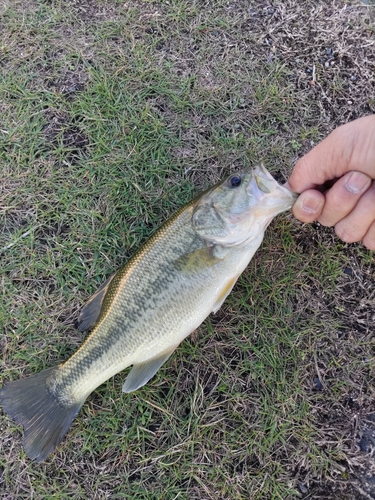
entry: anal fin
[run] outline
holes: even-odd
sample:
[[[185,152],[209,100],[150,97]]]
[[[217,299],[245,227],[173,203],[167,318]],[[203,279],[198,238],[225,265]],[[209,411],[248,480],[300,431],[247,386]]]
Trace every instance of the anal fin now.
[[[168,359],[177,347],[177,344],[167,350],[163,351],[156,356],[142,363],[134,364],[124,383],[122,387],[122,391],[126,393],[132,392],[138,389],[147,383],[156,373],[159,369]]]
[[[79,316],[78,321],[78,325],[77,327],[79,331],[84,331],[90,329],[94,327],[99,317],[104,299],[114,275],[113,275],[105,281],[99,288],[90,298],[86,303],[83,308]]]

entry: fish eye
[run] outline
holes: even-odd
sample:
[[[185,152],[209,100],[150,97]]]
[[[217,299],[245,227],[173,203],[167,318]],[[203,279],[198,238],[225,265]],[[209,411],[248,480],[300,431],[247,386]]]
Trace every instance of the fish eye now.
[[[229,185],[234,188],[240,187],[242,179],[241,178],[239,175],[234,175],[229,178]]]

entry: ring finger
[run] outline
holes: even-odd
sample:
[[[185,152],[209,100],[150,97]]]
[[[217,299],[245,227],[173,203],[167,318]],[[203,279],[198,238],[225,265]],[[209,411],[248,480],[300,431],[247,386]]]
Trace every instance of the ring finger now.
[[[362,242],[367,248],[371,250],[375,250],[375,220],[371,225],[369,229],[365,235],[362,240]]]

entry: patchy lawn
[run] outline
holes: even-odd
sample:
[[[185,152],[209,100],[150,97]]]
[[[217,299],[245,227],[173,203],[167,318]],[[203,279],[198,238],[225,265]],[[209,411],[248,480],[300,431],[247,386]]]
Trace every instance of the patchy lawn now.
[[[198,192],[235,169],[263,161],[280,181],[286,181],[295,161],[336,126],[375,111],[375,8],[347,1],[239,1],[5,0],[0,7],[0,329],[0,385],[62,362],[75,351],[85,337],[74,328],[82,303],[144,242],[161,222]],[[120,393],[125,374],[119,374],[91,394],[58,450],[43,464],[32,463],[22,452],[22,430],[4,414],[0,414],[0,492],[3,499],[250,499],[375,499],[375,351],[375,270],[373,255],[360,245],[341,243],[330,229],[298,223],[288,214],[275,219],[262,246],[221,310],[190,336],[148,385],[131,395]]]

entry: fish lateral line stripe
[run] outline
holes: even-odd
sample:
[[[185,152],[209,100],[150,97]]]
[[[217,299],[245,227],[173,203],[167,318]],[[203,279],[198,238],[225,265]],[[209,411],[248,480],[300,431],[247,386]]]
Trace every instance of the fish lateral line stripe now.
[[[152,235],[132,257],[125,263],[123,267],[118,270],[114,276],[103,301],[102,310],[100,314],[96,325],[85,339],[79,348],[69,359],[69,361],[76,357],[85,346],[102,323],[106,319],[113,309],[122,289],[126,286],[126,282],[129,277],[129,275],[134,269],[138,263],[147,253],[153,246],[153,244],[162,238],[165,230],[170,228],[186,210],[190,209],[193,210],[193,207],[205,192],[198,195],[198,196],[182,207],[174,214],[159,228]],[[109,304],[106,304],[106,299],[109,294],[112,294],[112,298]],[[62,367],[65,363],[58,365]],[[120,274],[119,278],[116,277]],[[210,187],[207,192],[211,189]]]
[[[194,198],[184,205],[168,218],[150,237],[132,257],[117,271],[112,280],[103,301],[102,310],[99,315],[97,323],[93,329],[84,341],[80,348],[71,356],[73,357],[83,348],[97,329],[111,312],[122,288],[126,285],[126,281],[130,273],[139,261],[153,246],[155,242],[156,242],[164,236],[165,230],[168,230],[178,219],[185,211],[191,210],[191,216],[195,206],[202,197],[216,188],[223,181],[218,181],[215,185],[208,188],[202,192],[197,194]],[[114,293],[110,304],[106,305],[106,298],[110,292]],[[117,282],[117,275],[122,275]]]
[[[53,452],[70,427],[71,423],[89,394],[97,387],[128,366],[133,366],[123,386],[123,391],[128,392],[137,389],[150,380],[169,357],[177,346],[212,313],[218,310],[262,242],[266,228],[273,217],[291,207],[296,196],[278,184],[263,166],[240,173],[242,182],[232,184],[229,178],[209,189],[177,210],[138,250],[115,274],[105,281],[83,308],[81,316],[85,321],[83,327],[92,331],[79,349],[62,364],[25,379],[12,382],[0,388],[0,403],[7,414],[24,427],[24,448],[27,456],[40,462]],[[255,175],[259,175],[270,193],[265,193]],[[258,210],[264,204],[264,211]]]
[[[148,251],[153,248],[154,244],[164,236],[165,230],[169,228],[173,225],[186,209],[189,209],[198,200],[193,200],[182,207],[173,215],[158,229],[155,232],[145,243],[116,274],[121,275],[120,276],[117,282],[116,275],[110,285],[103,303],[103,309],[104,315],[100,314],[100,318],[93,331],[101,324],[112,310],[121,291],[126,286],[126,282],[129,277],[129,275],[134,269],[140,260],[147,255]],[[107,295],[112,292],[113,294],[110,304],[105,304]],[[104,308],[106,309],[104,313]]]

